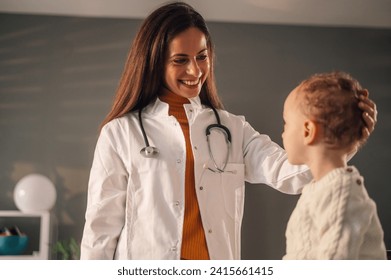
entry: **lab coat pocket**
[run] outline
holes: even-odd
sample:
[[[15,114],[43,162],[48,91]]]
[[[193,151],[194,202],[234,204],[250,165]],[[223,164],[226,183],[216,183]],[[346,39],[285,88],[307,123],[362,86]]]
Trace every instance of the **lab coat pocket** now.
[[[244,206],[244,164],[240,164],[228,163],[225,169],[225,172],[221,173],[222,178],[221,182],[222,186],[222,193],[224,198],[224,202],[225,208],[229,216],[236,221],[239,221],[243,214]],[[239,220],[236,219],[239,218]]]

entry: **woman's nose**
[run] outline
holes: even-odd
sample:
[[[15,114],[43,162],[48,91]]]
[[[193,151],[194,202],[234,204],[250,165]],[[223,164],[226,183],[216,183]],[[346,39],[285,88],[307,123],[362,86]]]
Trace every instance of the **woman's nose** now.
[[[202,73],[202,72],[196,60],[191,60],[186,70],[186,73],[193,76],[198,78],[201,77]]]

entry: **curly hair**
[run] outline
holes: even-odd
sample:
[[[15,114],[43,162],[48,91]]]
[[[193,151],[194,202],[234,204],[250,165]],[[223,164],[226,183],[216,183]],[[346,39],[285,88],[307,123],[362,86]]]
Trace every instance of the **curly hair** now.
[[[363,136],[362,132],[365,125],[362,115],[363,111],[358,106],[359,101],[359,96],[365,92],[358,81],[351,77],[348,73],[341,72],[326,73],[316,74],[303,81],[298,87],[303,96],[301,107],[305,115],[323,127],[324,135],[324,142],[333,147],[347,147],[360,141]]]

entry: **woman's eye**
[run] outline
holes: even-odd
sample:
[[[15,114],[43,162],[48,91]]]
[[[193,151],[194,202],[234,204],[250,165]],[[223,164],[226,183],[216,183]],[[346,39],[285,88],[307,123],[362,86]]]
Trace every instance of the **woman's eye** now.
[[[186,63],[187,63],[187,59],[183,58],[176,58],[178,59],[174,59],[173,62],[176,64],[182,65]]]
[[[198,56],[197,55],[197,59],[203,61],[207,59],[209,57],[205,54],[203,54]]]

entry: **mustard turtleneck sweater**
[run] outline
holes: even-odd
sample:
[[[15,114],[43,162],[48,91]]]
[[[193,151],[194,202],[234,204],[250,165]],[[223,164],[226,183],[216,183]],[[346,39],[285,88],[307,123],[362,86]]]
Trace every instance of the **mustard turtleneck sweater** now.
[[[189,125],[183,104],[190,103],[188,99],[167,91],[158,98],[164,102],[169,104],[169,115],[173,115],[178,121],[183,132],[186,144],[186,157],[185,180],[185,207],[182,244],[181,253],[181,259],[185,259],[200,260],[209,259],[209,255],[207,246],[196,194],[195,189],[194,160],[190,138]]]

